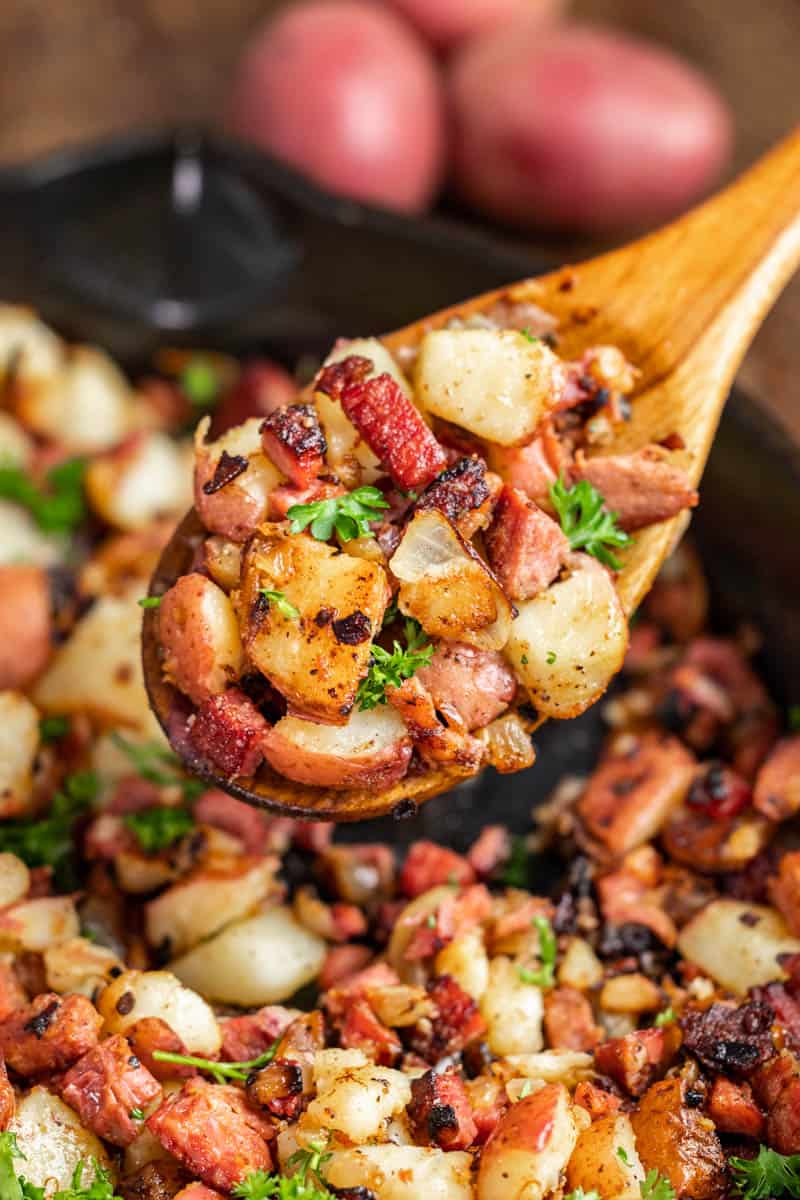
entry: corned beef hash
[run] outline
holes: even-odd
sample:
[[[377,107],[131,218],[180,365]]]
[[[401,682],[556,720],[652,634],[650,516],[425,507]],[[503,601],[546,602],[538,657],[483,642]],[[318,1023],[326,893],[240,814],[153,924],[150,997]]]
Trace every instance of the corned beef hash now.
[[[424,422],[397,367],[371,342],[342,346],[316,379],[313,402],[299,409],[292,382],[272,364],[165,353],[156,375],[134,388],[99,350],[67,347],[29,313],[0,308],[0,632],[0,1200],[718,1200],[800,1196],[800,853],[792,826],[800,801],[800,713],[783,719],[753,667],[754,629],[725,638],[708,633],[706,583],[686,544],[668,562],[627,637],[609,572],[625,532],[695,499],[659,451],[621,461],[601,455],[608,424],[623,419],[630,370],[613,350],[596,350],[575,368],[520,332],[459,328],[423,347],[415,376]],[[573,644],[551,640],[599,597],[618,623],[613,655],[625,653],[621,684],[602,704],[609,740],[591,775],[565,778],[522,840],[489,823],[463,855],[427,839],[400,855],[387,843],[339,841],[332,825],[267,815],[185,773],[148,709],[138,658],[141,600],[162,545],[191,497],[191,427],[205,410],[214,428],[197,436],[197,502],[210,533],[198,543],[197,569],[160,602],[168,667],[198,711],[193,725],[224,730],[244,711],[260,733],[225,770],[255,766],[256,748],[295,772],[371,771],[377,787],[394,769],[423,770],[431,753],[489,754],[497,721],[513,721],[519,692],[548,714],[579,711],[607,681],[613,656],[587,685],[547,672]],[[508,389],[546,379],[525,431],[492,421],[491,405],[469,406],[470,386],[490,361]],[[377,720],[387,732],[369,766],[338,740],[357,722]],[[451,385],[433,390],[430,376],[452,360],[455,334],[467,337]],[[542,849],[563,866],[560,885],[547,892],[538,873]],[[315,662],[330,664],[327,688],[313,686]],[[399,417],[406,432],[400,444],[382,433]],[[209,755],[231,741],[207,739]]]
[[[559,360],[547,337],[482,319],[426,333],[413,360],[400,365],[376,338],[339,342],[305,393],[213,437],[206,417],[195,434],[195,508],[206,534],[187,569],[165,592],[158,584],[148,603],[157,607],[163,677],[182,694],[166,724],[173,746],[192,767],[232,781],[257,774],[318,789],[394,790],[391,798],[424,794],[426,778],[456,780],[487,764],[512,772],[533,763],[529,732],[541,717],[575,717],[598,699],[623,663],[629,631],[613,579],[631,532],[674,515],[698,501],[672,449],[654,445],[624,456],[602,452],[629,415],[636,370],[610,345],[591,348],[578,363]]]

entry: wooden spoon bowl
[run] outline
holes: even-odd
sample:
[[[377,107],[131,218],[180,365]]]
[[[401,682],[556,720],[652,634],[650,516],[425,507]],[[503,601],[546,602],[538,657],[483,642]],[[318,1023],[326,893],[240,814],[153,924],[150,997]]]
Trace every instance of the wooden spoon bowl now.
[[[558,321],[558,351],[566,359],[578,358],[589,345],[614,343],[641,372],[632,400],[632,415],[605,453],[628,452],[675,434],[685,447],[683,465],[694,487],[699,483],[734,375],[751,341],[782,288],[800,264],[800,129],[795,132],[729,188],[663,230],[601,257],[494,291],[424,318],[382,339],[396,356],[412,355],[426,331],[441,327],[454,317],[469,317],[494,308],[500,301],[535,303]],[[192,757],[183,734],[188,713],[178,692],[162,678],[156,609],[144,613],[143,632],[144,675],[151,706],[177,753],[196,774],[245,801],[293,816],[345,821],[412,812],[416,806],[456,785],[473,772],[457,767],[412,774],[385,791],[316,789],[290,782],[264,766],[255,778],[232,782],[209,773]],[[660,566],[687,525],[683,514],[635,534],[616,584],[626,612],[632,613],[647,593]],[[204,531],[193,509],[176,529],[151,581],[151,595],[160,595],[189,570]]]

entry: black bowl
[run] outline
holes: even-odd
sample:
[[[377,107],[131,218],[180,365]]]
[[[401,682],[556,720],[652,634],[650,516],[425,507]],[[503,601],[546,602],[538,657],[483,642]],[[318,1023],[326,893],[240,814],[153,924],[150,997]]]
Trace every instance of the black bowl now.
[[[138,136],[62,154],[0,175],[0,298],[28,302],[68,335],[102,344],[133,370],[143,366],[158,345],[202,345],[235,352],[267,352],[291,363],[301,354],[321,355],[338,335],[389,331],[425,313],[545,269],[524,250],[444,221],[407,219],[326,195],[283,166],[238,145],[193,134]],[[760,665],[778,701],[786,706],[800,699],[800,451],[753,400],[736,393],[730,399],[703,482],[701,504],[692,523],[711,580],[715,626],[731,630],[744,620],[753,621],[764,634]],[[411,819],[378,821],[342,827],[344,840],[379,838],[401,845],[423,836],[464,849],[486,823],[500,822],[521,833],[529,827],[531,811],[565,774],[590,770],[605,732],[599,705],[577,721],[546,724],[536,737],[540,761],[528,772],[504,777],[491,772],[428,804]]]

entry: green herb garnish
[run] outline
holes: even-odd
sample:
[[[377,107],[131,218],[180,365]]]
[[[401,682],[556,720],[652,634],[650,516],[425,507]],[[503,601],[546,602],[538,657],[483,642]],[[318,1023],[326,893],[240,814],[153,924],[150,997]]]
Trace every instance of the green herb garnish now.
[[[547,652],[546,659],[547,664],[550,665],[555,664],[557,657],[556,653],[552,650]]]
[[[675,1022],[676,1018],[673,1008],[670,1006],[657,1014],[654,1020],[654,1027],[661,1028]]]
[[[181,388],[189,402],[195,407],[202,409],[212,408],[219,398],[220,388],[220,379],[214,367],[205,359],[197,357],[189,360],[181,373],[179,380]]]
[[[154,854],[168,848],[195,828],[195,823],[191,815],[183,808],[164,806],[160,806],[126,814],[123,822],[135,835],[145,853]]]
[[[645,1179],[639,1185],[642,1200],[675,1200],[675,1191],[667,1177],[662,1175],[655,1169],[652,1169],[647,1172]]]
[[[555,967],[557,955],[557,939],[554,931],[549,921],[544,916],[538,915],[533,918],[533,924],[539,932],[539,950],[540,966],[535,969],[519,968],[519,976],[522,982],[535,985],[541,988],[548,988],[553,986],[555,981]]]
[[[794,732],[800,731],[800,704],[794,704],[789,707],[787,716],[789,729]]]
[[[111,739],[117,747],[126,757],[140,776],[160,787],[180,787],[185,803],[193,803],[206,789],[206,785],[198,779],[186,778],[182,771],[180,759],[169,749],[155,742],[136,743],[129,740],[118,732],[114,732]]]
[[[630,544],[632,538],[617,525],[617,514],[604,509],[604,497],[586,480],[582,480],[570,488],[566,487],[562,476],[549,487],[549,496],[558,515],[562,530],[568,539],[573,550],[583,550],[614,570],[620,570],[621,562],[609,551],[608,546],[624,547]]]
[[[46,533],[56,535],[69,535],[86,517],[86,508],[83,490],[83,482],[86,465],[84,459],[73,459],[60,464],[49,471],[46,477],[46,490],[40,490],[22,469],[8,463],[0,465],[0,498],[13,501],[27,509],[40,529]]]
[[[800,1197],[800,1155],[785,1156],[761,1144],[757,1157],[751,1160],[733,1157],[729,1161],[733,1176],[733,1185],[737,1194],[748,1200],[765,1200],[769,1197],[779,1198],[783,1196]]]
[[[524,1099],[532,1093],[533,1087],[533,1082],[530,1078],[524,1080],[518,1096],[518,1100]]]
[[[0,1133],[0,1200],[44,1200],[46,1193],[49,1200],[121,1200],[116,1195],[109,1173],[92,1158],[87,1165],[83,1159],[76,1167],[69,1187],[51,1192],[28,1181],[22,1172],[18,1173],[14,1161],[26,1162],[26,1157],[20,1149],[15,1134],[8,1132]],[[88,1164],[92,1168],[94,1176],[92,1182],[84,1187],[83,1176]]]
[[[627,1153],[623,1147],[617,1147],[616,1154],[622,1163],[626,1165],[630,1165],[629,1160]]]
[[[323,1182],[323,1170],[332,1157],[332,1152],[326,1149],[326,1144],[316,1140],[309,1142],[308,1148],[299,1148],[287,1161],[287,1167],[292,1169],[294,1175],[306,1184],[309,1174],[319,1183]]]
[[[391,653],[376,644],[372,646],[370,666],[367,676],[360,683],[356,699],[362,712],[387,703],[386,688],[399,687],[403,681],[413,677],[418,670],[429,664],[435,650],[432,644],[425,644],[426,635],[419,624],[412,619],[406,619],[404,628],[406,647],[401,647],[398,641],[394,640]]]
[[[272,1174],[259,1170],[249,1174],[233,1188],[233,1196],[240,1200],[333,1200],[332,1193],[324,1186],[308,1182],[298,1174],[288,1177]]]
[[[593,1190],[586,1192],[580,1187],[565,1195],[564,1200],[600,1200],[599,1194]]]
[[[140,607],[144,609],[154,609],[160,607],[164,596],[146,596],[140,598],[137,602]]]
[[[507,887],[522,888],[528,888],[530,881],[530,858],[525,837],[517,836],[512,839],[510,856],[504,867],[500,882]]]
[[[138,1121],[143,1121],[145,1116],[144,1112],[140,1107],[136,1107],[129,1111],[129,1116],[131,1120]]]
[[[99,779],[92,770],[69,774],[64,780],[61,789],[54,795],[48,816],[36,821],[5,821],[0,824],[0,850],[14,853],[30,867],[49,866],[53,868],[57,883],[64,890],[70,890],[76,883],[75,854],[73,831],[77,820],[91,808],[99,793]]]
[[[260,589],[260,594],[266,598],[270,605],[275,607],[280,614],[289,620],[297,620],[300,615],[299,610],[288,600],[283,592],[269,589]]]
[[[318,540],[327,541],[336,533],[345,542],[364,536],[374,536],[369,523],[377,519],[381,511],[390,507],[380,489],[370,486],[362,486],[345,495],[305,504],[292,505],[287,511],[291,534],[297,534],[310,527],[311,535]]]
[[[49,716],[41,719],[39,723],[39,731],[41,740],[47,742],[54,741],[67,735],[70,730],[70,719],[66,716]]]
[[[174,1064],[193,1066],[210,1074],[216,1083],[222,1083],[229,1080],[245,1082],[251,1073],[268,1065],[274,1058],[281,1039],[279,1036],[265,1053],[250,1060],[238,1061],[216,1061],[200,1057],[157,1050],[153,1051],[153,1059]]]
[[[538,336],[532,334],[529,328],[526,327],[519,330],[520,335],[527,341],[530,343],[535,343],[541,340]]]

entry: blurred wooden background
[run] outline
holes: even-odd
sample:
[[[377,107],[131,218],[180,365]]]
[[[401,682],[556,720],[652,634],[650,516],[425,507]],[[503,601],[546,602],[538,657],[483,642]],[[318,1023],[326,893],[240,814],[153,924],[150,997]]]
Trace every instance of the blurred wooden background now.
[[[59,146],[129,128],[215,119],[238,53],[249,32],[280,0],[0,0],[0,162],[13,162]],[[737,124],[736,168],[745,165],[800,119],[800,0],[574,0],[575,14],[653,36],[685,54],[709,73],[733,107]],[[800,435],[800,281],[795,281],[768,322],[746,364],[742,378]]]

